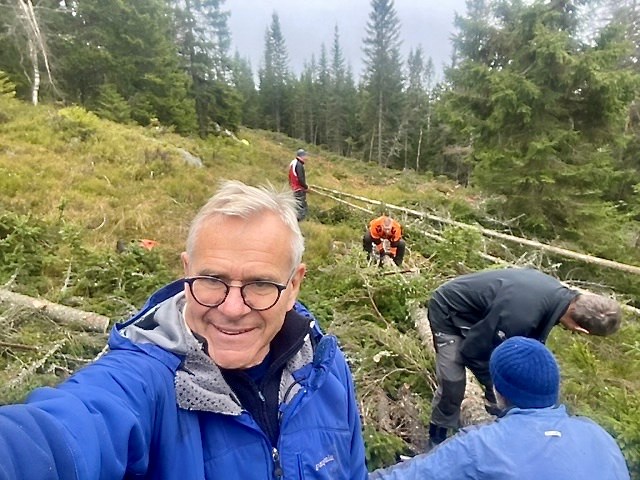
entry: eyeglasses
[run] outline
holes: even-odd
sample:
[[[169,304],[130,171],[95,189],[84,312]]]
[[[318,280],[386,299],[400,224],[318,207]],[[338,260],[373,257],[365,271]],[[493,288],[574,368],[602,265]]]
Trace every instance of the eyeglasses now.
[[[239,286],[242,299],[245,304],[254,311],[262,311],[270,309],[278,302],[282,292],[286,289],[295,271],[294,270],[285,284],[262,280],[249,282]],[[194,276],[183,279],[189,286],[190,291],[193,297],[200,305],[208,307],[218,307],[225,301],[229,293],[231,287],[236,285],[231,285],[218,278],[210,276]]]

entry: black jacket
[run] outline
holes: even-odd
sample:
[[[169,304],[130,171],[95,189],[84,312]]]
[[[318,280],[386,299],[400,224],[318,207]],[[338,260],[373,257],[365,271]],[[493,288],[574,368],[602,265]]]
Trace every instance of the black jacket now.
[[[465,360],[472,365],[477,362],[483,363],[489,360],[492,350],[508,337],[523,336],[536,339],[544,342],[555,325],[566,311],[571,301],[578,293],[564,286],[556,279],[537,270],[528,268],[510,268],[483,271],[461,276],[447,282],[436,289],[428,303],[428,313],[432,331],[464,336],[464,340],[461,347],[461,352]]]

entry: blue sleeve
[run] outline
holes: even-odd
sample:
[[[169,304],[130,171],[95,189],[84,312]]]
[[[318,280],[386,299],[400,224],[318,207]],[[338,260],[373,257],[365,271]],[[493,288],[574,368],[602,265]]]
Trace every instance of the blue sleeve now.
[[[106,355],[91,365],[83,369],[56,388],[41,388],[34,391],[24,404],[0,407],[0,479],[22,480],[43,479],[79,479],[83,480],[123,478],[125,472],[132,474],[145,472],[149,462],[149,448],[154,428],[155,412],[168,391],[167,379],[172,378],[169,368],[143,354],[111,354]],[[144,356],[147,361],[135,361]],[[167,377],[161,373],[167,371]]]
[[[473,442],[468,443],[469,438],[463,433],[459,433],[426,454],[419,455],[385,469],[379,469],[369,474],[368,480],[423,480],[427,479],[434,480],[459,480],[465,478],[479,478],[480,472],[478,468],[477,459],[474,453]]]
[[[58,422],[49,414],[37,408],[23,405],[12,405],[0,408],[0,479],[4,480],[29,479],[40,479],[45,480],[62,478],[71,480],[80,478],[76,469],[73,459],[74,453],[68,443],[64,441],[64,432]]]
[[[427,476],[429,471],[427,465],[428,461],[424,458],[427,455],[420,455],[387,468],[375,470],[368,475],[368,480],[404,480],[433,478]]]
[[[351,448],[351,475],[350,480],[362,480],[367,478],[366,456],[360,416],[353,378],[349,367],[341,351],[340,353],[344,364],[346,388],[349,393],[349,421],[352,435]]]

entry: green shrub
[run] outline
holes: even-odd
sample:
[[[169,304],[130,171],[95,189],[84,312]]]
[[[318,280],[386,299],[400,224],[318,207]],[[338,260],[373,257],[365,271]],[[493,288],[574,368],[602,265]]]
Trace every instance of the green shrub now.
[[[172,280],[172,274],[158,251],[154,249],[150,251],[138,246],[133,242],[122,252],[97,252],[89,255],[81,266],[73,285],[69,290],[69,295],[82,298],[85,304],[90,310],[116,318],[122,318],[135,312],[153,292],[165,284]]]
[[[171,280],[173,276],[159,249],[147,250],[133,242],[122,252],[99,250],[89,250],[81,245],[82,240],[80,231],[64,223],[62,218],[55,222],[47,222],[5,211],[0,217],[0,283],[15,283],[17,291],[34,296],[43,296],[53,301],[66,303],[70,299],[81,308],[115,318],[120,318],[135,311],[153,291]]]
[[[126,100],[117,90],[116,86],[111,84],[107,84],[100,86],[96,107],[93,109],[96,114],[101,117],[119,123],[129,123],[131,120],[131,108]]]
[[[426,249],[433,252],[432,260],[435,268],[442,271],[450,271],[459,272],[461,267],[472,270],[484,265],[484,262],[478,253],[482,248],[482,237],[480,233],[469,229],[452,226],[446,226],[442,232],[443,242],[431,242],[427,244]]]
[[[46,291],[50,283],[48,275],[57,270],[61,273],[61,259],[57,247],[62,237],[60,230],[28,216],[24,216],[4,211],[0,216],[0,278],[2,283],[16,283],[23,286],[23,290],[30,292]]]
[[[373,427],[368,425],[364,427],[364,438],[367,446],[366,455],[367,465],[370,471],[379,468],[393,464],[397,462],[400,454],[404,454],[409,453],[403,441],[393,434],[378,431]]]
[[[100,127],[100,121],[96,115],[77,106],[60,109],[55,119],[57,130],[62,133],[67,140],[74,138],[85,141],[94,136]]]

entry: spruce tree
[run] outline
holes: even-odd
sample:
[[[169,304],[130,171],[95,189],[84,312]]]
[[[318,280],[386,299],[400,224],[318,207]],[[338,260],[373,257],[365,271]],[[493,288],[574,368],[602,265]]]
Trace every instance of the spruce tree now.
[[[240,95],[241,99],[241,104],[242,118],[241,123],[246,126],[252,128],[258,128],[259,124],[258,92],[257,91],[250,61],[241,57],[237,50],[231,64],[232,83]]]
[[[334,29],[334,36],[331,51],[331,63],[330,67],[331,77],[331,87],[328,95],[327,106],[329,120],[327,134],[327,143],[332,150],[342,154],[346,154],[346,139],[349,135],[350,118],[351,113],[356,111],[355,98],[353,92],[353,81],[348,76],[346,63],[340,41],[338,26],[336,25]]]
[[[364,107],[364,124],[366,135],[370,139],[369,148],[369,158],[375,158],[380,166],[386,166],[395,152],[402,111],[402,66],[400,52],[400,23],[396,14],[393,0],[372,0],[363,48],[365,56],[364,88],[366,92],[366,103]]]
[[[139,0],[135,2],[122,2],[114,0],[84,0],[74,3],[65,11],[63,19],[58,19],[61,29],[51,42],[52,53],[56,60],[56,70],[60,88],[67,101],[78,103],[90,109],[104,109],[105,88],[128,102],[132,120],[145,125],[157,120],[166,125],[173,125],[177,131],[186,133],[194,130],[194,115],[188,96],[189,80],[180,67],[177,51],[173,38],[172,15],[164,0]]]
[[[612,153],[623,132],[626,109],[635,94],[636,82],[627,69],[623,68],[624,46],[613,32],[603,33],[592,45],[584,43],[578,35],[580,26],[577,11],[572,2],[535,2],[531,4],[475,1],[468,17],[456,23],[462,28],[455,41],[459,58],[456,68],[447,71],[451,89],[442,100],[453,127],[468,136],[468,145],[472,146],[473,182],[503,201],[498,205],[503,215],[518,218],[521,225],[541,236],[550,236],[583,229],[585,224],[605,226],[611,209],[603,203],[607,191],[618,175]]]
[[[410,51],[407,61],[407,82],[404,118],[406,122],[403,151],[404,168],[414,168],[419,171],[421,165],[420,158],[423,154],[430,131],[431,121],[431,109],[430,90],[433,79],[433,64],[431,58],[425,60],[422,48],[420,46]]]
[[[287,96],[290,78],[288,54],[284,38],[281,29],[278,15],[274,11],[270,24],[265,33],[264,64],[259,73],[260,93],[260,99],[263,111],[263,121],[265,126],[279,132],[283,129],[283,118],[286,110]]]
[[[212,123],[218,124],[222,122],[224,127],[236,130],[238,121],[237,113],[241,108],[237,94],[230,88],[231,76],[231,61],[228,54],[231,38],[227,23],[229,13],[222,9],[225,0],[169,0],[174,11],[176,26],[176,40],[184,68],[191,80],[191,95],[193,99],[198,123],[198,130],[201,137],[206,137],[215,127]],[[226,99],[224,92],[228,92],[232,95]]]

